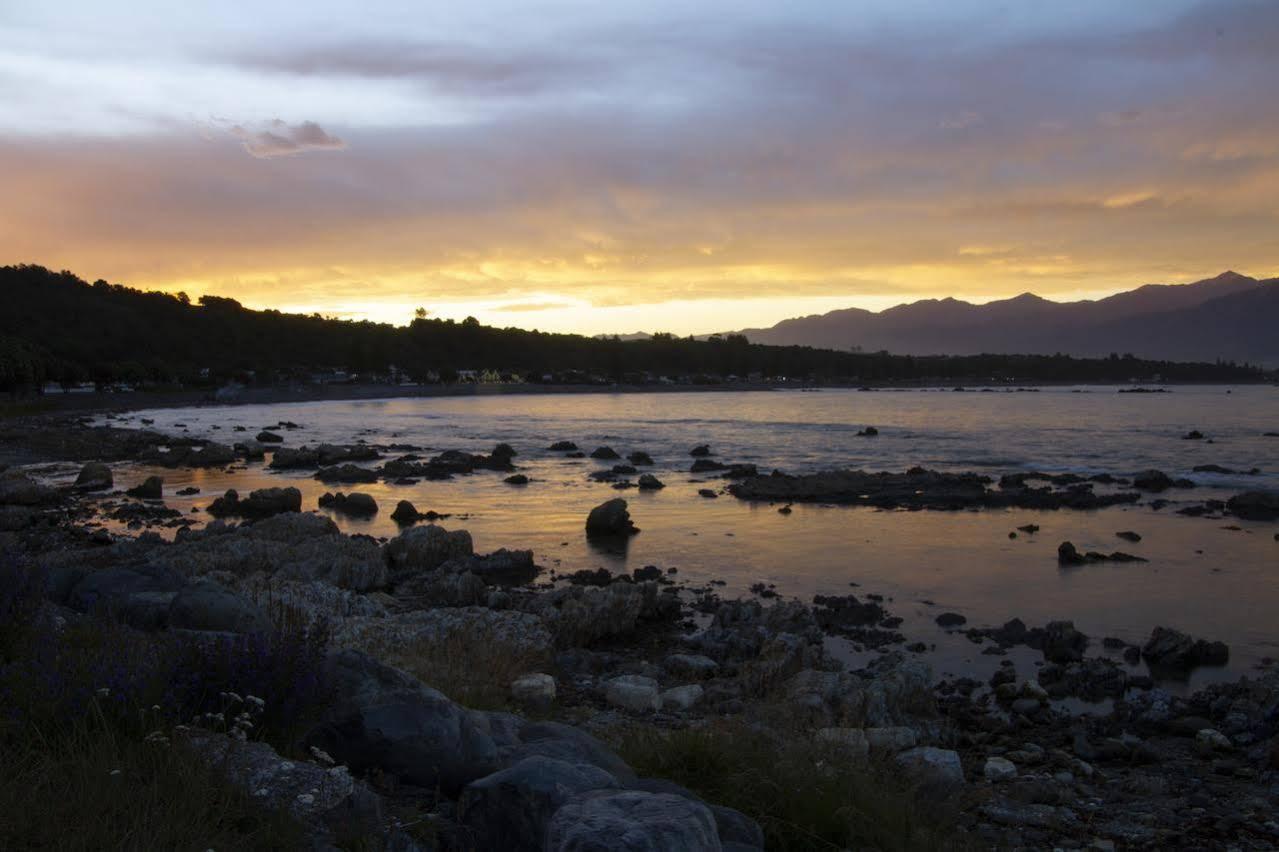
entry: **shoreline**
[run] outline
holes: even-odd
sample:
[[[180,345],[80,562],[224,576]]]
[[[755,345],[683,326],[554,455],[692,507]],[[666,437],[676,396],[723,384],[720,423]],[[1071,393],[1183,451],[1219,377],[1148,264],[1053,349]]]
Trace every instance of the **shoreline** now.
[[[392,386],[383,384],[305,385],[250,387],[224,398],[217,398],[215,390],[139,391],[128,393],[57,393],[15,398],[0,406],[0,420],[19,414],[89,413],[93,412],[116,413],[152,409],[284,404],[309,402],[536,395],[571,395],[769,392],[793,391],[802,392],[844,391],[885,392],[936,389],[940,392],[961,388],[966,392],[1034,392],[1048,388],[1124,388],[1116,383],[1083,381],[998,383],[986,381],[965,383],[903,382],[844,384],[753,382],[699,385],[565,385],[508,383]],[[1271,382],[1233,382],[1137,383],[1130,386],[1138,393],[1173,393],[1177,387],[1223,387],[1267,385]]]

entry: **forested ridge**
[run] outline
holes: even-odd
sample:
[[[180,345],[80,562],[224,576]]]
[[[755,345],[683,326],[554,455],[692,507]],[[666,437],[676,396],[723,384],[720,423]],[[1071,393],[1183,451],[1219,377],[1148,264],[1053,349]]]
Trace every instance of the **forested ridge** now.
[[[235,300],[206,296],[194,303],[181,294],[142,291],[99,280],[90,284],[69,272],[55,272],[37,265],[0,266],[0,389],[11,390],[54,382],[214,384],[234,379],[264,383],[299,379],[316,370],[339,369],[364,376],[387,375],[393,364],[402,375],[418,381],[451,380],[459,370],[490,370],[534,381],[644,381],[663,376],[680,381],[714,381],[728,376],[867,383],[934,379],[940,381],[1120,381],[1137,380],[1202,381],[1258,380],[1266,377],[1261,370],[1231,363],[1180,363],[1142,360],[1117,354],[1099,360],[1056,355],[905,356],[754,344],[738,334],[701,341],[659,333],[650,339],[629,341],[485,326],[470,318],[462,322],[418,317],[405,326],[245,309]]]

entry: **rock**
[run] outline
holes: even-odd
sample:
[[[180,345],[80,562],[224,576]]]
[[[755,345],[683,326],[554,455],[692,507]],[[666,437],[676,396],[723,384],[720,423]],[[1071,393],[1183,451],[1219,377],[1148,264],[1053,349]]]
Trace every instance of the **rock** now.
[[[1229,658],[1229,649],[1224,643],[1195,639],[1178,631],[1158,625],[1142,649],[1142,656],[1150,666],[1168,670],[1185,671],[1201,665],[1225,665]]]
[[[1116,533],[1116,536],[1124,540],[1135,543],[1139,542],[1143,539],[1138,533],[1131,531],[1122,531]]]
[[[618,787],[618,781],[602,769],[586,764],[575,764],[540,756],[534,756],[473,782],[464,789],[458,803],[458,820],[469,829],[468,847],[481,850],[509,850],[513,852],[541,852],[551,818],[575,794]]]
[[[332,626],[332,647],[354,649],[379,657],[411,656],[417,649],[423,653],[447,653],[449,644],[458,640],[483,642],[490,652],[518,658],[550,658],[553,646],[552,638],[540,620],[531,614],[510,610],[495,610],[484,607],[442,607],[398,613],[384,617],[364,618],[348,618]]]
[[[915,747],[918,742],[918,736],[913,728],[901,726],[891,727],[871,727],[864,730],[868,746],[872,752],[895,753]]]
[[[703,655],[679,654],[672,654],[665,658],[662,665],[665,670],[673,675],[680,677],[705,678],[713,676],[719,667],[715,661]]]
[[[237,633],[265,632],[271,629],[272,624],[264,609],[210,579],[200,579],[182,588],[171,601],[168,610],[167,623],[170,628]]]
[[[138,499],[153,500],[158,500],[163,498],[163,479],[158,476],[150,476],[142,483],[126,491],[127,495]]]
[[[1138,473],[1133,476],[1132,483],[1133,487],[1143,491],[1161,492],[1174,487],[1186,487],[1194,485],[1186,480],[1174,480],[1166,474],[1158,470],[1150,469]]]
[[[606,637],[626,635],[634,630],[641,619],[652,620],[669,619],[679,614],[679,602],[673,596],[660,594],[655,583],[615,582],[603,587],[568,586],[542,593],[522,601],[522,608],[537,615],[549,628],[560,646],[567,647],[588,645]]]
[[[711,451],[708,445],[703,444],[693,447],[688,454],[693,457],[706,457],[712,455]]]
[[[700,473],[724,470],[728,469],[728,465],[722,463],[708,458],[697,458],[690,467],[690,473]]]
[[[527,485],[530,481],[528,476],[524,474],[515,474],[505,478],[504,482],[511,485]]]
[[[525,706],[543,708],[552,704],[556,697],[556,683],[553,676],[542,673],[531,673],[518,677],[511,685],[511,691],[512,699],[517,703]]]
[[[407,783],[455,795],[467,784],[496,770],[497,748],[489,734],[483,731],[463,708],[403,672],[384,665],[357,651],[345,650],[330,654],[325,671],[333,687],[334,701],[304,739],[307,745],[319,747],[358,773],[376,769]]]
[[[704,804],[678,795],[627,791],[595,791],[574,796],[556,812],[549,826],[545,848],[549,852],[705,852],[718,852],[722,848],[713,814]]]
[[[176,493],[181,496],[189,496],[199,494],[202,490],[198,487],[192,486],[188,486],[177,491]]]
[[[706,692],[701,685],[693,684],[676,687],[662,691],[660,695],[660,704],[662,708],[687,711],[700,702]]]
[[[558,441],[548,446],[548,451],[561,452],[577,451],[578,446],[575,442],[569,441]]]
[[[592,509],[588,516],[585,527],[588,535],[625,536],[636,534],[640,531],[634,524],[627,509],[628,505],[626,500],[621,498],[614,498]]]
[[[1017,777],[1018,771],[1016,765],[1011,761],[1003,757],[993,756],[988,758],[983,768],[983,775],[987,781],[995,783],[1010,780]]]
[[[627,459],[634,465],[639,465],[650,466],[654,464],[652,457],[648,453],[641,451],[635,451],[628,454]]]
[[[341,483],[345,484],[366,483],[374,483],[378,481],[378,471],[360,467],[353,464],[347,463],[340,465],[322,468],[315,473],[315,478],[325,483]]]
[[[1058,562],[1064,565],[1078,565],[1083,564],[1087,561],[1083,554],[1079,553],[1075,545],[1069,541],[1063,541],[1058,548]]]
[[[608,445],[598,447],[589,454],[591,458],[599,460],[616,460],[621,458],[619,454]]]
[[[1232,749],[1233,745],[1228,737],[1213,728],[1205,728],[1198,731],[1195,736],[1196,747],[1202,754],[1209,754],[1219,751],[1228,751]]]
[[[508,714],[491,714],[471,713],[478,723],[487,720],[487,729],[499,747],[500,762],[505,766],[513,765],[526,757],[538,755],[552,758],[573,764],[586,764],[598,767],[624,783],[633,783],[636,779],[635,774],[627,764],[596,738],[577,728],[557,722],[528,722]]]
[[[957,627],[967,623],[966,617],[960,614],[952,612],[946,612],[936,616],[935,621],[938,625],[944,628],[948,628]]]
[[[708,499],[715,499],[719,496],[713,489],[699,489],[698,494],[700,497]]]
[[[1042,651],[1045,658],[1050,662],[1063,663],[1082,660],[1089,638],[1075,628],[1072,621],[1053,621],[1044,628]]]
[[[518,454],[510,444],[502,442],[495,445],[494,449],[490,452],[490,458],[500,463],[509,461]]]
[[[1226,504],[1229,511],[1241,519],[1265,521],[1279,519],[1279,492],[1251,491],[1242,493],[1230,498]]]
[[[641,490],[658,490],[664,488],[665,484],[652,474],[645,473],[640,475],[638,479],[638,488]]]
[[[183,583],[172,571],[162,568],[150,568],[138,566],[138,570],[115,567],[87,571],[73,586],[67,598],[68,606],[79,612],[105,612],[139,629],[160,629],[166,625],[169,607]]]
[[[857,759],[862,760],[866,759],[869,754],[869,744],[865,733],[862,729],[845,727],[829,727],[816,730],[816,738],[818,742],[831,746]]]
[[[327,492],[318,499],[318,505],[322,508],[329,508],[347,515],[359,517],[370,517],[378,512],[378,506],[374,498],[369,494],[358,492],[347,493],[339,492],[332,494]]]
[[[248,498],[241,500],[237,492],[233,489],[228,490],[223,497],[217,498],[210,504],[207,510],[214,517],[237,516],[251,519],[264,518],[283,513],[296,513],[301,511],[301,492],[295,487],[259,489],[251,492]]]
[[[407,500],[400,500],[390,517],[399,525],[409,525],[417,522],[421,517],[414,504]]]
[[[375,837],[382,829],[382,811],[380,798],[361,782],[354,780],[345,766],[323,767],[311,762],[282,759],[268,744],[258,741],[240,742],[228,735],[195,728],[186,728],[177,736],[209,765],[214,766],[255,801],[270,809],[284,811],[303,823],[312,839],[305,848],[332,849],[336,840],[348,837]]]
[[[1183,436],[1183,440],[1203,440],[1205,436],[1199,430],[1191,430]]]
[[[856,433],[858,437],[865,437],[876,436],[879,434],[879,430],[873,426],[868,426]]]
[[[964,776],[961,759],[956,751],[924,746],[906,750],[896,756],[897,763],[930,785],[934,784],[944,788],[963,786]]]
[[[800,671],[784,684],[785,694],[796,710],[814,714],[826,725],[865,727],[893,727],[915,723],[936,715],[936,703],[932,688],[932,672],[927,664],[897,651],[881,656],[860,672],[837,672],[808,669]]]
[[[470,533],[464,530],[449,531],[434,524],[409,529],[389,541],[384,549],[394,582],[408,574],[434,570],[449,560],[473,555],[473,545]]]
[[[107,490],[113,486],[113,477],[111,469],[105,464],[97,462],[91,462],[83,466],[79,473],[75,482],[76,489],[86,491]]]
[[[633,712],[656,711],[662,709],[662,699],[657,682],[651,678],[638,675],[624,675],[609,680],[605,686],[605,699],[611,705]]]
[[[37,482],[25,474],[14,471],[5,471],[0,474],[0,505],[31,506],[54,503],[58,500],[58,494],[55,489]]]
[[[263,444],[271,443],[274,444],[282,443],[284,439],[281,435],[265,430],[258,433],[255,437],[256,441]]]

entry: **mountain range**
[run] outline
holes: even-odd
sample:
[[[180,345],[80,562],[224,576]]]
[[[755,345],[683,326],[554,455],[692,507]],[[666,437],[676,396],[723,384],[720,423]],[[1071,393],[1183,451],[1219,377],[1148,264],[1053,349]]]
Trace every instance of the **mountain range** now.
[[[1098,300],[1054,302],[1030,293],[977,305],[952,298],[923,300],[876,312],[855,308],[785,320],[771,327],[740,330],[753,342],[778,345],[800,345],[841,350],[881,351],[912,355],[1004,353],[1045,354],[1061,353],[1084,357],[1103,357],[1113,353],[1131,353],[1141,358],[1207,361],[1222,359],[1272,366],[1279,363],[1279,278],[1261,280],[1229,271],[1213,278],[1182,285],[1148,285]]]

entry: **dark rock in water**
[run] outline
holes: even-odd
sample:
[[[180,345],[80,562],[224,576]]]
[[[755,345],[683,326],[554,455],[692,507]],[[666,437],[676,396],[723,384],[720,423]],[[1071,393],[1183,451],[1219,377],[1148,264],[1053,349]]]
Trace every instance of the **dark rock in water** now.
[[[374,483],[378,481],[378,472],[347,463],[337,466],[322,468],[315,474],[315,478],[326,483]]]
[[[1150,638],[1142,648],[1142,656],[1149,665],[1167,670],[1186,671],[1201,665],[1222,666],[1229,661],[1229,649],[1226,644],[1218,641],[1213,642],[1193,638],[1176,630],[1159,626],[1154,629]]]
[[[1063,565],[1079,565],[1090,563],[1110,561],[1119,562],[1147,562],[1145,558],[1119,551],[1115,551],[1108,554],[1095,551],[1080,554],[1075,546],[1070,541],[1064,541],[1058,547],[1058,562]],[[1120,537],[1127,537],[1120,533]],[[1139,535],[1135,540],[1140,540]],[[1136,535],[1134,532],[1129,535]]]
[[[638,478],[638,488],[641,490],[656,490],[664,488],[665,484],[654,475],[645,473]]]
[[[193,486],[188,486],[177,491],[176,494],[182,496],[189,496],[198,494],[202,491],[200,488]]]
[[[75,482],[75,487],[79,490],[86,491],[107,490],[113,486],[113,477],[111,469],[105,464],[97,462],[91,462],[83,466],[79,473]]]
[[[163,479],[158,476],[152,476],[147,478],[144,482],[126,491],[127,495],[138,499],[155,500],[163,499]]]
[[[409,525],[421,519],[422,517],[413,504],[407,500],[400,500],[390,517],[399,525]]]
[[[634,465],[639,465],[650,466],[654,464],[652,457],[648,453],[641,451],[635,451],[628,454],[627,459]]]
[[[728,466],[729,467],[723,475],[726,479],[741,479],[758,476],[758,470],[756,464],[742,463],[735,463]]]
[[[1279,492],[1251,491],[1239,494],[1229,499],[1226,504],[1229,511],[1240,518],[1248,520],[1272,520],[1279,519]]]
[[[506,443],[498,443],[494,448],[490,454],[490,458],[497,461],[508,461],[518,454],[512,446]]]
[[[857,432],[857,436],[866,436],[864,437],[876,436],[879,434],[879,430],[873,426],[868,426]]]
[[[835,596],[818,595],[813,598],[813,616],[822,629],[834,633],[843,633],[851,628],[860,628],[877,624],[885,618],[886,613],[880,604],[872,601],[860,601],[855,595]]]
[[[284,439],[281,435],[268,431],[264,430],[255,435],[255,440],[261,443],[282,443]]]
[[[385,544],[384,552],[395,582],[407,575],[435,570],[447,561],[473,556],[473,540],[466,530],[449,531],[433,524],[423,527],[415,527],[406,530]]]
[[[1214,464],[1206,464],[1192,467],[1192,471],[1198,473],[1209,473],[1229,475],[1240,473],[1237,471]]]
[[[1102,641],[1103,647],[1108,649],[1115,650],[1121,649],[1127,647],[1127,643],[1122,639],[1115,637],[1105,637]]]
[[[574,442],[570,441],[557,441],[548,447],[548,451],[563,452],[575,451],[578,449],[578,445]]]
[[[937,624],[944,628],[948,628],[957,627],[967,623],[967,618],[961,614],[952,612],[947,612],[939,614],[934,620]]]
[[[1072,621],[1054,621],[1044,627],[1041,649],[1045,658],[1050,662],[1061,663],[1081,661],[1088,644],[1088,637],[1075,628]]]
[[[703,458],[699,458],[694,461],[690,468],[690,472],[695,473],[724,470],[728,469],[728,466],[720,462],[711,459]]]
[[[704,457],[712,455],[712,453],[708,445],[703,444],[694,447],[689,453],[690,456],[697,457]]]
[[[708,499],[715,499],[719,496],[714,490],[710,489],[699,489],[698,492],[699,496]]]
[[[590,458],[601,460],[615,460],[620,459],[620,455],[609,446],[605,445],[597,448],[590,453]]]
[[[630,465],[622,464],[612,466],[611,473],[619,475],[632,475],[638,472],[636,468]]]
[[[740,499],[779,502],[816,502],[873,506],[881,508],[900,508],[954,510],[970,508],[1091,509],[1136,502],[1141,496],[1135,492],[1098,495],[1086,488],[1042,489],[1015,485],[993,489],[991,478],[973,473],[951,474],[917,468],[901,473],[872,473],[854,470],[831,471],[795,476],[775,472],[770,475],[750,477],[729,487],[729,491]]]
[[[261,607],[209,579],[200,579],[182,588],[169,605],[167,623],[168,628],[237,633],[265,632],[272,628],[271,620]]]
[[[788,515],[792,513],[793,509],[790,505],[786,505],[779,508],[777,513],[784,515]]]
[[[1124,540],[1136,543],[1141,541],[1142,539],[1141,535],[1132,531],[1121,531],[1116,533],[1116,536]]]
[[[566,578],[571,584],[578,585],[602,587],[609,585],[613,580],[613,574],[603,567],[593,569],[581,569],[566,576]]]
[[[1020,531],[1030,534],[1037,533],[1041,528],[1035,524],[1028,524],[1016,528]]]
[[[378,505],[372,496],[364,493],[354,492],[348,494],[341,492],[334,494],[326,493],[319,498],[318,504],[321,508],[329,508],[348,515],[365,517],[372,516],[378,512]]]
[[[627,500],[620,498],[615,498],[593,508],[588,516],[585,526],[588,535],[625,536],[636,534],[639,530],[632,521],[628,510]]]
[[[1183,436],[1183,440],[1203,440],[1205,436],[1199,430],[1192,430]]]
[[[347,445],[321,444],[315,447],[286,448],[282,447],[275,450],[269,466],[273,469],[300,469],[324,467],[350,462],[375,460],[381,456],[375,448],[363,444]]]
[[[260,489],[251,492],[247,499],[241,499],[235,489],[229,489],[223,497],[216,498],[206,510],[215,517],[236,516],[250,519],[263,518],[287,512],[301,512],[301,493],[296,487]]]
[[[468,711],[403,672],[384,665],[358,651],[344,650],[329,655],[325,672],[333,688],[334,702],[305,738],[306,745],[318,747],[357,773],[377,770],[399,781],[454,796],[468,783],[496,771],[498,760],[497,746]]]
[[[587,764],[571,763],[535,754],[512,766],[473,782],[463,790],[458,802],[458,819],[469,830],[468,843],[475,849],[509,850],[513,852],[541,852],[548,826],[555,813],[576,794],[619,787],[618,781],[603,769]]]
[[[1079,553],[1075,545],[1069,541],[1063,541],[1058,548],[1058,562],[1065,565],[1079,565],[1083,564],[1087,561],[1083,554]]]
[[[1161,492],[1170,488],[1189,488],[1194,487],[1194,483],[1186,479],[1174,479],[1159,470],[1151,469],[1133,475],[1132,486],[1142,491]]]
[[[513,485],[527,485],[530,481],[528,476],[524,474],[515,474],[505,478],[503,482]]]

